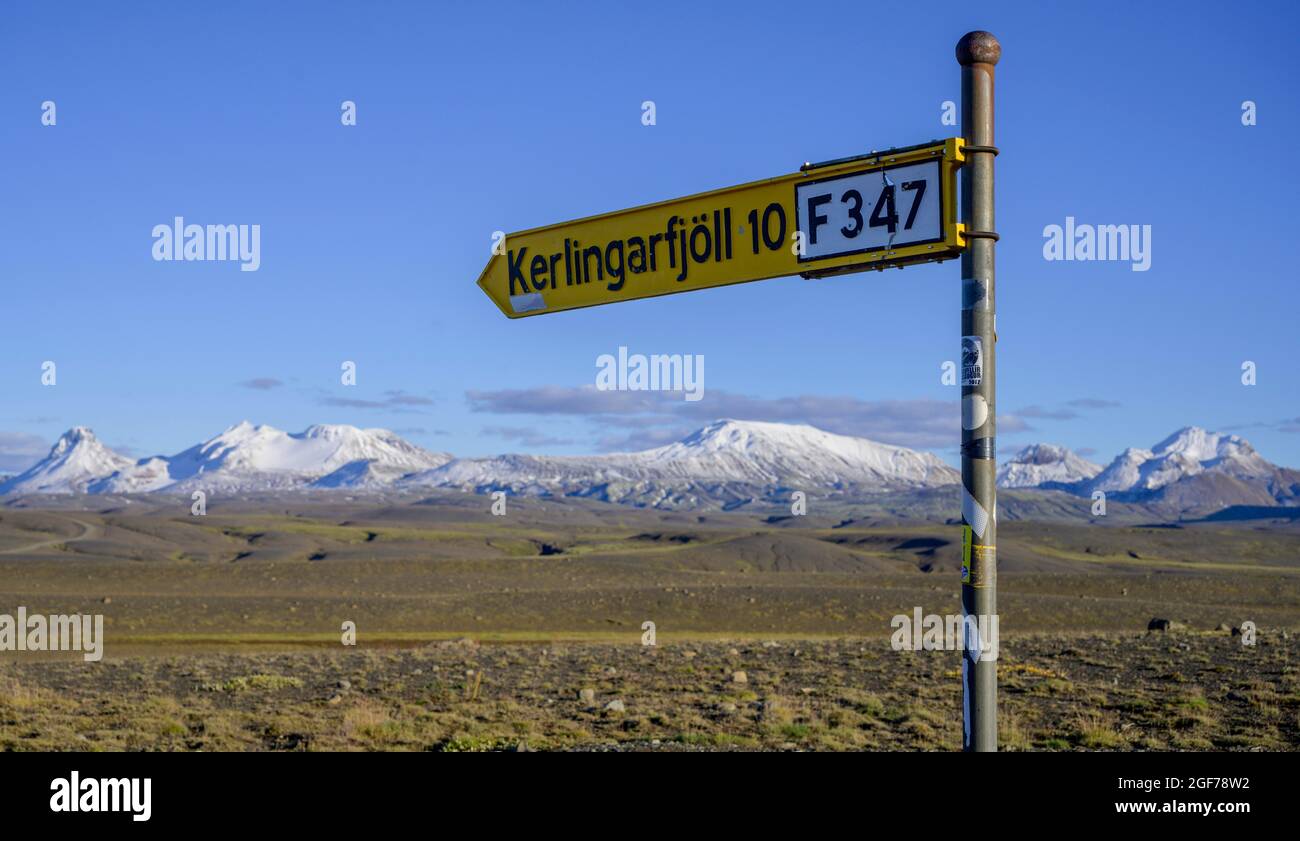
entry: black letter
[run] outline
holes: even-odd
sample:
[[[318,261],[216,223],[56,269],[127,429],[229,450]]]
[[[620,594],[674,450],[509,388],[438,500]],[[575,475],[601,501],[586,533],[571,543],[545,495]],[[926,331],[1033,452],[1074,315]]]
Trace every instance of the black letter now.
[[[822,205],[829,203],[832,198],[832,194],[824,194],[808,198],[808,203],[809,225],[809,244],[817,244],[817,231],[820,226],[828,221],[828,216],[817,214],[817,208]]]
[[[852,229],[846,226],[841,228],[841,233],[847,238],[855,238],[863,229],[863,218],[861,212],[863,204],[863,199],[859,191],[851,189],[842,196],[841,203],[854,202],[854,206],[848,210],[850,218],[856,223]]]
[[[525,247],[518,252],[518,261],[514,259],[516,253],[512,250],[508,251],[508,261],[509,283],[510,294],[515,296],[515,283],[517,278],[520,287],[523,293],[527,294],[529,291],[526,281],[522,274],[522,262],[528,248]]]
[[[530,279],[534,290],[541,291],[546,288],[547,282],[546,278],[547,266],[546,258],[542,255],[536,255],[532,260],[530,264]],[[539,273],[541,276],[540,284],[538,279]]]
[[[584,282],[591,282],[593,278],[590,271],[590,259],[593,255],[596,259],[597,279],[604,280],[604,271],[602,263],[602,252],[600,246],[589,246],[583,251],[582,258],[582,266],[584,278]]]
[[[624,284],[624,244],[622,240],[614,240],[607,245],[604,256],[606,272],[613,279],[618,279],[616,284],[612,280],[606,285],[609,291],[618,291]],[[616,266],[611,259],[611,255],[615,253],[619,256]]]

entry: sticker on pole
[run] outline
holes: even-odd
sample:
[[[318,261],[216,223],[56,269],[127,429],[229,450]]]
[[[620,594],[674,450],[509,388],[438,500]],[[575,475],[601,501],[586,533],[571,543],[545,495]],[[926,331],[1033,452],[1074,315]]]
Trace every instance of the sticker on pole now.
[[[983,365],[982,342],[980,336],[963,336],[961,342],[962,370],[960,386],[979,386],[982,382]]]
[[[962,557],[961,580],[963,584],[967,584],[971,583],[971,553],[973,542],[972,528],[968,525],[963,525],[963,555]]]

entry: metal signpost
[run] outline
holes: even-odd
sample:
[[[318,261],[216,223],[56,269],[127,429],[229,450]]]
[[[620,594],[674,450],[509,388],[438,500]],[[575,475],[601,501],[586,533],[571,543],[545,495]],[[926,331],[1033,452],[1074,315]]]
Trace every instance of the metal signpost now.
[[[498,242],[477,283],[507,317],[517,318],[791,275],[818,277],[961,257],[962,514],[963,520],[962,607],[966,617],[996,616],[995,379],[993,157],[993,69],[1001,54],[997,40],[988,32],[970,32],[956,46],[962,81],[962,137],[809,165],[798,172],[667,201],[509,234]],[[962,660],[964,749],[996,751],[996,661],[980,657],[978,641],[967,638]],[[958,215],[957,172],[961,172],[960,222]]]
[[[998,238],[994,226],[994,67],[1000,57],[1000,45],[990,33],[978,31],[966,34],[957,44],[957,59],[962,68],[962,131],[969,159],[961,172],[962,216],[968,227],[964,234],[970,245],[961,256],[962,282],[961,343],[962,434],[961,439],[963,539],[962,604],[964,616],[996,617],[995,291],[994,282],[994,247]],[[997,750],[996,661],[980,657],[980,648],[967,643],[962,663],[964,729],[963,748],[969,751],[993,751]]]

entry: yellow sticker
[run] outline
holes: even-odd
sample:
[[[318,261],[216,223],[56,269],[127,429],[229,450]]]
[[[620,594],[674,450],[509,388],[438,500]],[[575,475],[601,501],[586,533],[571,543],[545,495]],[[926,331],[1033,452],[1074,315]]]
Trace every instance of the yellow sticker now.
[[[963,525],[962,576],[962,583],[969,584],[971,580],[971,558],[973,537],[972,528],[968,525]]]

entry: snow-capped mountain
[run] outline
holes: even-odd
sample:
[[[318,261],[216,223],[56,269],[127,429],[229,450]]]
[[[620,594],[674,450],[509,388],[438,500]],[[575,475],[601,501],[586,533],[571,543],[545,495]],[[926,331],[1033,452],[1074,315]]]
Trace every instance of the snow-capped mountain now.
[[[0,484],[0,494],[17,493],[39,493],[60,494],[88,492],[88,486],[98,479],[133,465],[131,460],[114,452],[102,444],[90,429],[83,427],[74,427],[62,435],[45,458],[32,467]]]
[[[1155,491],[1180,480],[1209,471],[1241,479],[1266,479],[1279,469],[1264,460],[1247,441],[1235,435],[1212,433],[1198,427],[1186,427],[1158,443],[1150,450],[1130,448],[1119,455],[1087,485],[1087,491],[1126,492]]]
[[[213,438],[170,457],[156,456],[132,462],[99,445],[90,431],[79,427],[65,434],[46,459],[0,488],[0,493],[138,493],[158,491],[188,492],[195,489],[247,492],[299,489],[323,481],[327,487],[369,486],[374,476],[382,475],[391,480],[406,474],[430,469],[450,461],[451,455],[426,451],[385,430],[339,425],[315,425],[300,433],[287,433],[272,427],[241,422]],[[68,453],[77,454],[70,463]]]
[[[716,422],[673,444],[640,452],[590,456],[558,457],[518,455],[453,460],[450,455],[425,451],[386,431],[342,426],[315,426],[296,434],[244,422],[174,456],[156,456],[132,462],[95,443],[95,457],[83,452],[70,468],[64,453],[74,445],[62,441],[50,457],[5,486],[10,493],[126,493],[212,491],[235,493],[344,488],[360,490],[450,488],[474,491],[505,490],[515,494],[577,496],[664,507],[740,504],[756,500],[788,499],[794,489],[812,494],[847,495],[930,488],[958,483],[960,475],[934,455],[823,431],[809,426],[727,420]],[[72,431],[64,439],[93,439],[88,430]]]
[[[729,504],[758,499],[788,498],[791,490],[822,493],[874,492],[942,486],[959,482],[960,475],[934,455],[827,432],[805,425],[724,420],[713,423],[677,442],[647,451],[593,456],[554,457],[510,455],[479,459],[458,459],[433,470],[407,477],[400,484],[446,487],[477,491],[504,490],[516,494],[582,496],[661,507],[687,507],[708,501]]]
[[[392,490],[418,492],[430,488],[545,496],[569,496],[664,508],[736,507],[753,503],[789,503],[793,491],[851,501],[893,492],[905,497],[953,491],[960,474],[932,454],[831,433],[807,425],[721,420],[669,445],[643,451],[592,456],[503,455],[489,458],[463,458],[427,451],[386,430],[319,424],[297,434],[243,422],[175,455],[131,460],[106,448],[83,426],[65,432],[42,462],[0,483],[0,494],[89,494],[212,491],[228,494],[347,489],[363,493]],[[998,470],[1000,487],[1066,492],[1086,497],[1099,490],[1119,501],[1153,505],[1164,511],[1214,510],[1232,505],[1300,504],[1300,472],[1269,464],[1242,438],[1188,426],[1148,450],[1129,448],[1103,469],[1063,447],[1041,444],[1025,448]]]
[[[1120,500],[1143,503],[1154,503],[1184,511],[1222,508],[1231,505],[1262,505],[1293,504],[1300,499],[1300,471],[1278,467],[1263,459],[1248,442],[1236,435],[1210,432],[1200,427],[1184,427],[1149,449],[1127,448],[1102,470],[1063,449],[1040,444],[1025,449],[999,471],[999,484],[1005,487],[1061,489],[1086,497],[1098,490]],[[1056,451],[1064,454],[1056,459]]]
[[[1101,466],[1082,458],[1068,448],[1050,444],[1035,444],[1024,448],[1010,460],[1000,465],[997,476],[998,487],[1013,488],[1058,487],[1071,485],[1090,479],[1102,471]]]

